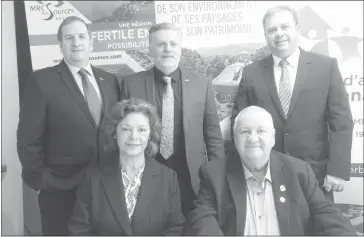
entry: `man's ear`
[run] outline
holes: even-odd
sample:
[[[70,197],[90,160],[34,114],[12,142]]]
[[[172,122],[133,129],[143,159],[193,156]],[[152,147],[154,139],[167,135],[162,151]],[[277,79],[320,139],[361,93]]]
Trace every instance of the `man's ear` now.
[[[90,37],[90,52],[93,52],[93,48],[94,50],[93,45],[93,39],[94,38]]]
[[[300,31],[300,25],[298,23],[296,26],[296,29],[299,33]]]
[[[153,54],[153,50],[151,46],[151,42],[149,42],[149,49],[148,47],[149,51],[149,55],[152,56]]]
[[[60,41],[58,41],[58,44],[61,52],[62,54],[62,42]]]
[[[275,144],[275,135],[276,131],[277,130],[273,129],[272,133],[273,139],[272,137],[273,141],[273,147]]]

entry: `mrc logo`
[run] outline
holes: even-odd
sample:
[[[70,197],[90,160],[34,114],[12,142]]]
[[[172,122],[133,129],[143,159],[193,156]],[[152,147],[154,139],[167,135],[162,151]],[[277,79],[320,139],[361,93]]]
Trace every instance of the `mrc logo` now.
[[[48,21],[53,19],[54,18],[57,20],[62,20],[66,17],[64,16],[73,15],[74,13],[74,9],[70,8],[64,9],[60,8],[64,5],[63,1],[36,1],[37,3],[36,5],[32,5],[29,7],[29,11],[32,12],[39,12],[43,18],[43,20]]]

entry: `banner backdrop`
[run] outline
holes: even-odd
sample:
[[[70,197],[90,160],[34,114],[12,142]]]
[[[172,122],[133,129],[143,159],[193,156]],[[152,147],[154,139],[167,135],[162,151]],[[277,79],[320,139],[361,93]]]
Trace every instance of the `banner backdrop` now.
[[[270,53],[266,46],[262,24],[263,15],[270,7],[281,4],[286,4],[296,9],[301,27],[300,46],[306,50],[328,55],[337,58],[348,94],[355,124],[354,128],[351,171],[351,180],[346,184],[344,192],[334,194],[336,202],[346,205],[345,215],[351,218],[352,223],[359,227],[359,232],[363,233],[363,73],[363,1],[350,2],[276,1],[130,1],[25,1],[25,6],[29,36],[32,64],[34,70],[58,64],[62,58],[56,36],[58,27],[64,18],[73,15],[79,16],[90,24],[95,49],[90,58],[92,64],[117,75],[119,79],[126,75],[150,68],[154,64],[148,53],[148,29],[153,23],[170,22],[180,25],[184,31],[181,65],[203,75],[213,83],[224,139],[229,139],[229,118],[236,91],[244,66]]]

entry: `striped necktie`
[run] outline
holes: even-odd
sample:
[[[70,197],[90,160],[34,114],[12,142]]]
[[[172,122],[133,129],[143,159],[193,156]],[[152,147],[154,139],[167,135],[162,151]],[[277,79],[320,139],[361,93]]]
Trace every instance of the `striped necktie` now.
[[[89,78],[87,75],[87,71],[85,69],[81,68],[78,73],[81,75],[82,79],[82,84],[86,101],[88,105],[90,111],[94,119],[97,126],[99,125],[101,114],[102,106],[99,98],[96,91]]]
[[[162,107],[162,129],[161,133],[160,154],[166,159],[168,159],[173,153],[173,147],[174,117],[174,97],[173,90],[171,84],[171,77],[165,76],[163,78],[166,83],[165,90],[163,94]]]
[[[279,96],[282,108],[285,118],[287,118],[287,116],[289,109],[292,94],[291,89],[291,85],[290,80],[289,73],[287,68],[288,62],[287,60],[281,60],[279,64],[279,65],[282,69],[282,72],[279,85]]]

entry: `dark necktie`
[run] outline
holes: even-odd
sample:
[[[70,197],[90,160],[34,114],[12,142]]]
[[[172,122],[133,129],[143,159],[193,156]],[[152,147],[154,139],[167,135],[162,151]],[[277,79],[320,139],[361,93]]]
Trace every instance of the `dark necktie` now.
[[[291,89],[291,85],[290,80],[289,73],[287,68],[288,62],[287,60],[281,60],[280,64],[278,65],[282,68],[282,72],[279,85],[279,96],[282,108],[285,118],[287,118],[287,116],[289,109],[292,94]]]
[[[162,107],[162,129],[161,133],[160,154],[166,159],[168,159],[173,153],[173,146],[174,112],[174,97],[173,90],[171,84],[171,77],[164,76],[163,78],[166,83],[165,90],[163,94]]]
[[[81,75],[82,79],[82,84],[85,98],[88,105],[90,111],[95,121],[96,125],[99,125],[101,114],[102,106],[99,98],[96,91],[89,78],[85,69],[81,68],[78,73]]]

